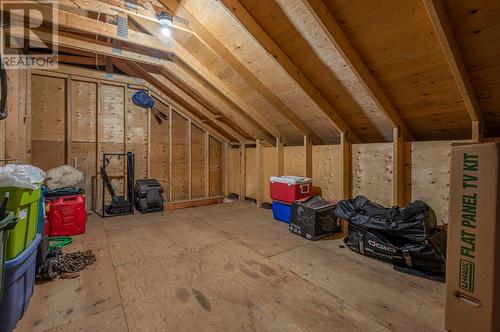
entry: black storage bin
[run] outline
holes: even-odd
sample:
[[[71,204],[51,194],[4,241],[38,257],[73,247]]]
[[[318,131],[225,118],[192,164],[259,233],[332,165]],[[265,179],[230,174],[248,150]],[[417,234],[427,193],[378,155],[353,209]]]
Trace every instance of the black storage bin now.
[[[316,240],[334,233],[337,233],[340,229],[339,219],[334,212],[336,206],[320,197],[314,197],[304,202],[297,201],[292,204],[291,218],[289,228],[291,232],[301,236],[309,240]]]
[[[154,179],[144,179],[142,180],[136,180],[135,187],[135,203],[136,209],[143,213],[160,212],[164,210],[164,206],[163,195],[164,189],[158,181]]]

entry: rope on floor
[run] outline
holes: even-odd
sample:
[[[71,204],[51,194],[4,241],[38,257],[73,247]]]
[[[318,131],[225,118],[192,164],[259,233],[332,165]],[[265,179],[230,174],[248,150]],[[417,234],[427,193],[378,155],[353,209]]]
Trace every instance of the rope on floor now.
[[[60,249],[56,249],[50,251],[46,260],[38,269],[38,279],[43,280],[52,280],[58,277],[63,278],[77,278],[80,272],[88,266],[93,264],[96,260],[95,256],[91,250],[74,252],[65,254],[64,255]]]

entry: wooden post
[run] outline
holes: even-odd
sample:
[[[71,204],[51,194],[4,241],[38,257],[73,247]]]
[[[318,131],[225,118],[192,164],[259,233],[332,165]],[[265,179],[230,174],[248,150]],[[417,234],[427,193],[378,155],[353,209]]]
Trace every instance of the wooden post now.
[[[239,180],[240,187],[239,200],[241,201],[245,201],[246,189],[246,173],[245,169],[246,159],[246,151],[245,144],[243,143],[241,144],[240,145],[240,182]]]
[[[72,161],[72,120],[72,79],[70,75],[66,80],[66,85],[65,116],[65,152],[66,156],[65,160],[66,164],[71,165]]]
[[[151,179],[151,117],[152,109],[150,108],[148,109],[147,118],[147,177]],[[151,91],[148,91],[148,93],[151,97]]]
[[[31,138],[32,128],[32,75],[31,70],[29,70],[27,79],[26,106],[26,117],[25,121],[26,127],[26,158],[25,162],[31,165],[32,161],[32,140]]]
[[[191,200],[192,198],[192,123],[190,119],[188,121],[188,199]]]
[[[223,194],[226,198],[229,194],[229,171],[228,173],[229,167],[229,149],[230,149],[229,145],[226,141],[223,146]]]
[[[256,179],[255,179],[257,184],[256,201],[258,207],[261,207],[263,202],[263,147],[260,140],[257,140],[256,143]]]
[[[277,176],[283,176],[284,174],[284,146],[282,137],[281,136],[277,138],[276,139],[276,148],[277,168]]]
[[[402,206],[404,205],[404,192],[405,188],[404,179],[404,140],[401,131],[399,127],[395,127],[393,130],[393,205]]]
[[[348,139],[346,133],[341,133],[341,138],[342,158],[341,162],[342,174],[342,182],[341,186],[342,190],[342,199],[348,199],[352,197],[352,144]]]
[[[313,167],[312,154],[312,140],[310,135],[305,135],[304,138],[304,143],[306,166],[305,172],[305,176],[309,178],[312,178],[313,174],[312,167]]]
[[[482,141],[483,137],[482,138],[481,122],[479,121],[472,121],[472,142],[476,143],[480,143]]]
[[[127,129],[128,123],[127,119],[128,115],[127,104],[128,106],[127,99],[127,95],[128,89],[126,84],[124,84],[123,87],[123,91],[124,123],[124,130],[123,143],[124,148],[123,153],[127,153],[128,151],[128,131]],[[128,192],[128,183],[126,180],[128,176],[128,172],[127,161],[126,156],[123,161],[124,178],[123,183],[124,193]]]
[[[206,132],[205,141],[205,147],[204,151],[205,157],[205,195],[207,199],[210,195],[210,135],[208,131]]]
[[[172,106],[169,106],[169,163],[168,161],[169,167],[169,202],[172,202],[173,197],[172,190],[173,186],[172,185],[173,178],[172,180],[172,137],[173,139],[172,130],[172,114],[173,116]]]
[[[93,197],[94,201],[94,209],[97,213],[102,215],[103,211],[101,211],[101,197],[103,188],[101,186],[101,173],[100,169],[101,165],[101,118],[102,102],[101,93],[102,87],[100,79],[96,86],[96,149],[96,165],[95,188],[95,197]]]
[[[341,133],[340,137],[342,152],[341,168],[342,174],[342,181],[341,185],[342,191],[342,199],[346,200],[352,197],[352,145],[348,138],[346,133]],[[347,222],[343,221],[341,227],[343,233],[347,233]]]

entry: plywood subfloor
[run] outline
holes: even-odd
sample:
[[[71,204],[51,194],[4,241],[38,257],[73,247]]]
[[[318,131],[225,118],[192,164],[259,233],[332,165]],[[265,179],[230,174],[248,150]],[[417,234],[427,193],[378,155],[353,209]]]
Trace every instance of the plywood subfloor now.
[[[341,246],[341,240],[331,238],[316,242],[310,242],[289,233],[285,224],[273,221],[270,210],[259,209],[247,203],[237,202],[149,215],[137,215],[103,220],[95,216],[89,218],[87,234],[76,237],[71,249],[93,249],[98,261],[75,279],[57,280],[37,285],[29,309],[15,331],[288,331],[442,331],[444,285],[395,272],[391,266],[356,254]]]

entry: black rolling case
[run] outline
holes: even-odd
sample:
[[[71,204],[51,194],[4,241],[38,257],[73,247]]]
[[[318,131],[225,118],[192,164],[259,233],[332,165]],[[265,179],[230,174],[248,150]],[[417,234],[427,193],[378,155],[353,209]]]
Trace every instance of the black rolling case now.
[[[146,179],[142,180],[137,180],[135,186],[135,203],[136,209],[143,213],[160,212],[164,210],[163,199],[163,188],[157,180],[153,179]]]

